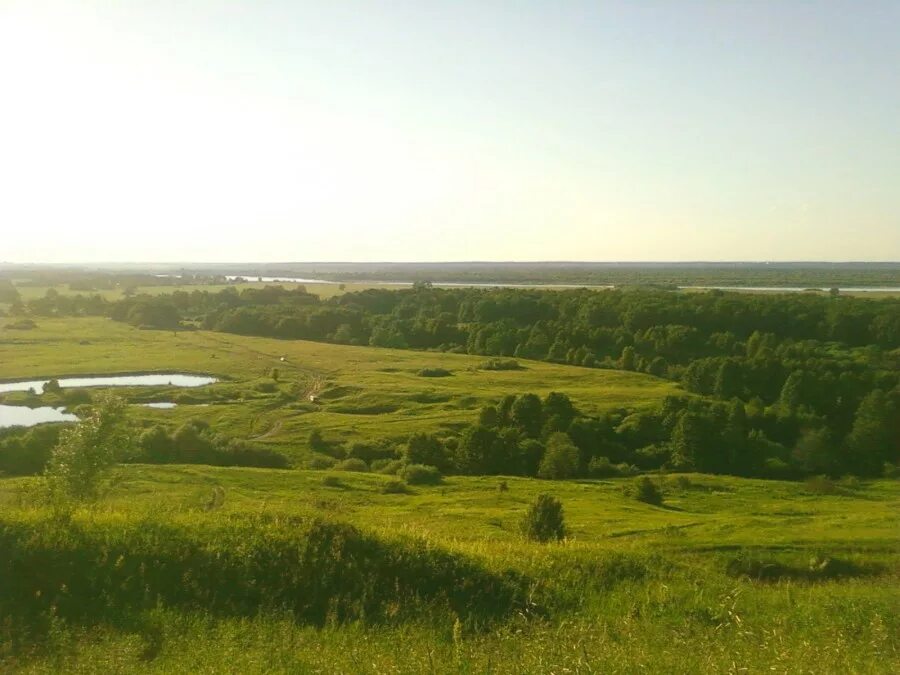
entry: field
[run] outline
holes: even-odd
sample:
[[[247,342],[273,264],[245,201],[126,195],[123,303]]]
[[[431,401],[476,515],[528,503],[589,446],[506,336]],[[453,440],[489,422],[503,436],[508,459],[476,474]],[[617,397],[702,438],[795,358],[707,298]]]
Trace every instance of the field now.
[[[479,407],[510,393],[563,391],[585,412],[651,406],[680,389],[672,382],[634,373],[521,361],[522,370],[485,371],[482,357],[264,339],[201,331],[143,331],[107,319],[39,319],[32,330],[0,330],[0,379],[155,371],[213,373],[222,381],[199,389],[118,388],[129,402],[178,400],[174,410],[128,409],[135,426],[205,419],[217,431],[275,449],[294,460],[295,468],[281,470],[178,465],[120,465],[96,503],[62,509],[49,507],[39,477],[0,477],[0,672],[610,673],[659,672],[891,673],[900,669],[898,513],[900,488],[896,480],[770,481],[695,474],[652,474],[665,499],[660,507],[638,502],[629,492],[633,479],[551,481],[516,477],[445,477],[440,485],[391,488],[394,477],[371,473],[305,470],[313,428],[335,441],[402,440],[414,431],[447,432],[474,421]],[[522,516],[541,492],[557,496],[564,508],[568,538],[543,545],[522,537]],[[422,377],[424,368],[448,370],[446,377]],[[29,394],[12,393],[6,402],[27,402]]]
[[[230,437],[255,439],[292,457],[303,457],[310,431],[317,428],[333,440],[401,439],[416,431],[441,432],[474,422],[479,408],[510,393],[563,391],[587,413],[617,407],[651,405],[678,389],[672,383],[645,375],[522,361],[524,369],[513,371],[480,371],[484,357],[346,346],[302,341],[284,341],[199,331],[169,332],[137,329],[105,319],[40,319],[36,330],[0,332],[0,379],[153,371],[172,371],[214,374],[224,381],[200,390],[119,389],[130,401],[184,400],[176,409],[160,410],[134,407],[133,416],[138,422],[175,424],[191,418],[203,419]],[[419,377],[422,368],[444,368],[452,373],[447,377]],[[278,383],[273,383],[271,369],[278,368]]]
[[[50,515],[30,503],[28,478],[0,481],[0,536],[15,543],[23,560],[41,554],[40,543],[54,542],[52,558],[81,560],[102,550],[106,566],[126,569],[122,589],[147,555],[130,539],[166,527],[166,541],[180,537],[207,550],[226,551],[237,534],[244,568],[265,579],[266,564],[275,564],[279,580],[290,568],[268,559],[272,541],[303,534],[313,518],[356,525],[373,547],[403,546],[402,564],[413,566],[417,556],[447,553],[454,564],[468,564],[458,582],[471,589],[483,575],[496,579],[511,574],[528,580],[528,604],[520,610],[472,624],[435,600],[410,616],[389,608],[385,616],[314,619],[265,606],[219,613],[185,601],[133,601],[87,617],[69,609],[53,583],[66,582],[65,594],[76,597],[90,581],[71,569],[59,579],[44,573],[44,597],[56,595],[60,614],[36,627],[29,644],[16,623],[1,628],[10,644],[27,642],[28,650],[0,652],[0,665],[27,671],[108,672],[662,672],[896,672],[898,660],[896,513],[900,498],[896,483],[880,481],[850,487],[835,495],[812,495],[803,485],[692,475],[659,479],[667,496],[663,508],[645,505],[622,496],[622,481],[556,482],[509,478],[507,491],[498,491],[500,478],[448,478],[442,486],[416,488],[409,494],[382,494],[387,477],[343,472],[336,487],[323,485],[322,472],[133,466],[119,468],[111,491],[98,506],[75,513],[61,545]],[[562,544],[524,542],[516,527],[527,505],[541,491],[561,498],[572,536]],[[761,581],[727,574],[740,560],[761,561],[775,572]],[[197,557],[166,557],[166,544],[158,541],[152,553],[189,576]],[[840,561],[833,574],[811,573],[810,558]],[[209,498],[216,485],[225,497],[210,511]],[[365,566],[366,556],[340,561],[355,568]]]

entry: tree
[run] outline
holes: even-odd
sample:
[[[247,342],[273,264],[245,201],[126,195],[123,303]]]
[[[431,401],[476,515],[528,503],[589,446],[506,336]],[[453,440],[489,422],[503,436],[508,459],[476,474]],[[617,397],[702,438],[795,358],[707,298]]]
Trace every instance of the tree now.
[[[45,474],[50,490],[54,497],[66,501],[83,501],[96,498],[102,481],[115,463],[118,455],[126,449],[130,440],[123,430],[121,422],[125,415],[125,403],[117,397],[108,396],[101,399],[88,416],[73,426],[61,432],[59,442],[53,450]]]
[[[839,470],[837,451],[832,432],[825,426],[819,429],[807,430],[802,433],[795,446],[792,453],[793,460],[804,472],[814,474],[833,474]]]
[[[580,461],[579,451],[567,434],[559,432],[553,434],[548,438],[545,452],[538,469],[538,477],[548,479],[562,479],[574,477],[578,473]]]
[[[897,407],[881,389],[875,389],[863,398],[856,412],[852,429],[847,438],[847,444],[850,455],[850,467],[852,471],[867,475],[877,475],[885,462],[895,462],[900,454],[900,427]]]
[[[622,351],[618,363],[619,368],[630,371],[636,370],[636,356],[634,348],[631,346],[625,346]]]
[[[491,428],[495,428],[499,425],[500,419],[496,406],[484,406],[479,413],[479,425]]]
[[[410,437],[405,450],[404,458],[408,464],[426,465],[435,467],[442,472],[446,472],[450,467],[450,459],[445,447],[438,438],[433,435],[424,433],[416,433]]]
[[[527,538],[540,542],[564,539],[566,531],[563,508],[561,502],[553,496],[546,494],[540,494],[529,509],[522,522],[521,528],[523,533]]]
[[[498,436],[496,431],[482,426],[471,426],[462,434],[456,455],[456,461],[457,467],[462,473],[474,475],[487,474],[491,463],[491,453]]]
[[[548,420],[554,417],[559,417],[564,428],[567,428],[576,415],[577,412],[571,400],[566,394],[558,392],[551,392],[545,398],[543,402],[543,412],[544,418]]]
[[[540,398],[534,394],[524,394],[516,398],[512,406],[511,413],[511,422],[520,429],[529,437],[534,438],[539,437],[543,423],[543,419],[542,404]]]
[[[742,392],[741,370],[736,360],[732,359],[725,359],[721,364],[717,372],[714,387],[714,395],[718,398],[725,399],[729,399],[740,396]]]
[[[792,411],[803,403],[803,393],[805,376],[803,371],[799,370],[794,370],[787,378],[781,390],[779,398],[779,403],[786,409]]]

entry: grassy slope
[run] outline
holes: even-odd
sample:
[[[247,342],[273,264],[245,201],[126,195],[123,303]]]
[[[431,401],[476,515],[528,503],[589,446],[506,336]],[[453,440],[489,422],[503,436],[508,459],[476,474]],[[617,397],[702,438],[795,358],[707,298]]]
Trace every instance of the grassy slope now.
[[[25,331],[0,330],[0,379],[154,370],[213,373],[231,381],[210,387],[209,392],[239,390],[246,400],[204,407],[184,406],[171,410],[134,409],[136,418],[175,423],[193,417],[205,418],[221,431],[242,438],[264,435],[264,442],[292,456],[303,456],[309,431],[317,427],[333,438],[354,439],[392,437],[401,438],[417,430],[432,431],[473,422],[477,408],[510,393],[564,391],[586,412],[596,412],[613,407],[651,405],[678,389],[672,383],[641,374],[527,362],[524,370],[499,372],[476,370],[483,358],[463,355],[345,346],[302,341],[286,341],[199,331],[177,333],[141,330],[105,319],[41,319],[37,329]],[[252,384],[265,379],[272,368],[278,368],[285,399],[255,393]],[[425,367],[442,367],[454,372],[449,378],[424,378],[415,374]],[[148,400],[165,400],[165,394],[134,390],[124,393]],[[322,393],[320,405],[310,406],[306,401],[307,392]],[[203,398],[203,391],[189,390],[190,394]],[[373,410],[390,410],[379,414],[366,414]]]
[[[48,639],[48,649],[9,663],[44,669],[193,671],[436,672],[601,672],[764,672],[891,672],[897,665],[897,528],[898,483],[880,480],[837,496],[810,495],[798,484],[693,475],[686,489],[667,478],[666,506],[654,508],[623,497],[621,481],[550,482],[508,478],[509,492],[498,492],[499,478],[449,478],[443,486],[417,488],[409,495],[381,495],[383,476],[341,473],[342,487],[324,487],[320,472],[132,466],[119,469],[115,487],[94,513],[76,516],[85,525],[115,522],[137,527],[147,517],[165,522],[188,521],[199,533],[216,523],[252,514],[285,515],[313,514],[352,523],[384,540],[421,538],[440,548],[471,557],[493,571],[515,570],[539,581],[535,596],[551,610],[548,619],[511,620],[486,632],[465,632],[454,640],[451,616],[422,616],[421,621],[368,627],[338,624],[315,630],[279,614],[225,618],[160,606],[133,625],[82,626],[60,622]],[[761,583],[727,577],[725,566],[739,551],[803,568],[814,553],[881,567],[879,574],[834,581]],[[539,545],[521,540],[515,526],[530,501],[543,490],[561,497],[574,538],[565,544]],[[1,518],[16,518],[23,479],[0,480]],[[201,509],[215,484],[226,488],[222,510],[208,514]]]

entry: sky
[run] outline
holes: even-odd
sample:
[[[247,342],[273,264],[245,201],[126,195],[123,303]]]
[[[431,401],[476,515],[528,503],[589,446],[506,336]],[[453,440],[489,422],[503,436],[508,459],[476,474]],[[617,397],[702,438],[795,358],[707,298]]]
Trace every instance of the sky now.
[[[359,2],[152,0],[0,0],[0,262],[614,260],[900,260],[900,2],[646,0],[641,2],[490,0]]]

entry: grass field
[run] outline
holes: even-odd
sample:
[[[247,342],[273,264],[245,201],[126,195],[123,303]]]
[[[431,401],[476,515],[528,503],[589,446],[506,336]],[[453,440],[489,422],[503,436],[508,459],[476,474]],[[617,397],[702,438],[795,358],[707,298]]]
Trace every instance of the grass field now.
[[[524,369],[513,371],[488,371],[477,368],[485,359],[476,356],[334,345],[302,341],[287,341],[200,331],[167,332],[137,329],[105,319],[66,319],[40,319],[36,330],[0,330],[0,379],[153,371],[177,371],[212,374],[224,378],[221,383],[198,389],[135,388],[118,390],[131,401],[175,400],[210,404],[205,407],[187,404],[166,411],[135,407],[132,415],[139,423],[156,421],[174,425],[191,418],[205,419],[219,431],[236,438],[256,439],[290,456],[304,457],[310,430],[317,428],[332,440],[401,439],[416,431],[443,432],[474,422],[479,407],[511,393],[563,391],[588,414],[616,407],[651,406],[678,389],[673,383],[641,374],[522,361]],[[453,373],[447,377],[422,377],[417,374],[423,368],[445,368]],[[273,367],[280,371],[276,392],[258,391],[270,387]],[[309,395],[316,395],[317,403],[310,403]]]
[[[136,466],[118,468],[113,488],[97,507],[77,512],[66,529],[87,533],[65,556],[102,540],[113,552],[119,537],[164,525],[188,541],[199,541],[222,528],[242,528],[244,553],[258,562],[267,537],[278,539],[313,517],[353,524],[381,546],[407,546],[407,561],[418,542],[429,551],[443,551],[489,576],[513,574],[528,581],[529,601],[541,611],[516,612],[483,626],[458,625],[455,614],[436,605],[405,618],[342,621],[334,618],[317,625],[275,609],[226,615],[162,601],[102,618],[58,615],[28,641],[12,624],[0,629],[18,648],[0,652],[0,664],[25,671],[134,672],[629,672],[896,672],[898,625],[897,509],[900,499],[897,482],[879,481],[851,487],[836,495],[811,495],[802,484],[697,476],[659,478],[667,499],[661,508],[623,497],[621,480],[557,482],[507,478],[508,491],[498,491],[499,478],[452,477],[441,486],[416,488],[409,494],[383,494],[380,489],[388,477],[342,472],[338,487],[324,486],[321,472]],[[540,491],[560,497],[572,535],[565,543],[544,545],[524,541],[516,528],[526,507]],[[40,507],[30,506],[29,479],[0,480],[0,531],[26,525],[30,542],[52,531],[52,522]],[[782,571],[767,582],[731,576],[726,571],[736,558],[762,561]],[[849,572],[832,577],[806,576],[811,558],[840,560]],[[225,489],[221,507],[209,512],[206,505],[215,485]],[[66,593],[77,594],[78,574],[68,573]],[[31,543],[17,542],[27,556]]]
[[[367,473],[134,464],[119,466],[98,503],[59,512],[46,505],[39,478],[0,478],[0,672],[603,673],[891,673],[900,669],[898,518],[900,486],[896,481],[844,482],[825,495],[812,484],[691,475],[653,476],[665,496],[661,507],[641,503],[626,494],[628,479],[552,481],[509,477],[446,477],[440,485],[385,492],[391,476]],[[479,407],[508,393],[564,391],[586,412],[654,405],[678,387],[647,375],[522,361],[522,371],[482,371],[480,357],[263,339],[200,331],[172,332],[140,330],[104,319],[39,319],[33,330],[0,330],[0,379],[154,371],[210,372],[223,381],[199,389],[119,388],[128,401],[177,400],[175,410],[130,409],[136,425],[204,418],[218,431],[272,447],[300,461],[309,456],[307,436],[316,427],[335,440],[402,438],[416,430],[442,431],[473,422]],[[569,536],[561,543],[541,544],[524,539],[518,524],[539,493],[551,493],[563,503]],[[451,376],[428,379],[418,374],[422,368],[445,368]],[[5,401],[24,403],[30,396],[14,392]]]

